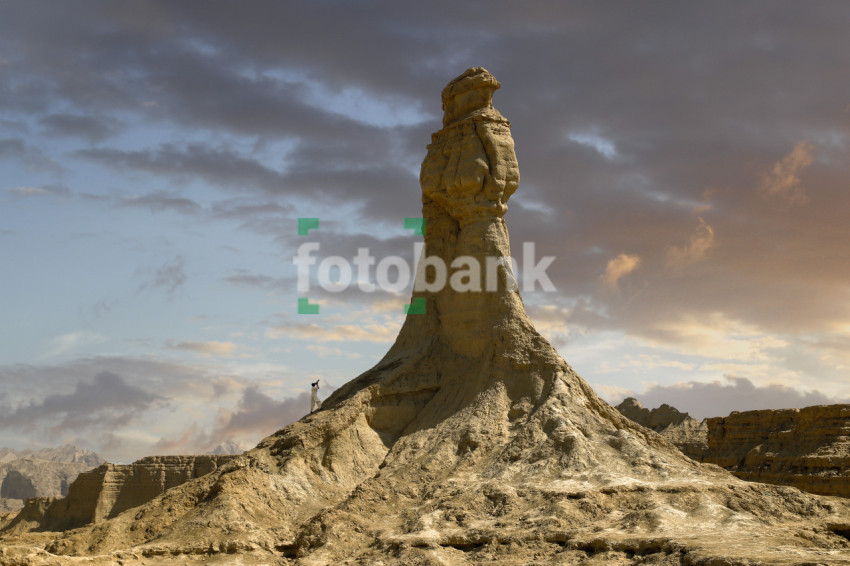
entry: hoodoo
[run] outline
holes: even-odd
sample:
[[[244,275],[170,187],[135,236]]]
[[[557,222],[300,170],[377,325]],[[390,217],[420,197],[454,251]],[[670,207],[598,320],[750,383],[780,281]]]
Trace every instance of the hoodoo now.
[[[421,174],[426,256],[440,257],[448,266],[459,257],[495,265],[499,275],[496,289],[456,289],[450,284],[415,291],[413,299],[424,300],[425,314],[409,314],[394,345],[376,366],[337,390],[318,411],[264,439],[256,448],[198,479],[172,489],[147,504],[102,523],[67,533],[37,534],[3,543],[19,563],[73,563],[84,555],[90,563],[171,563],[180,555],[203,555],[206,563],[232,563],[237,552],[242,563],[430,565],[479,564],[694,564],[811,563],[850,564],[850,506],[844,500],[806,495],[792,488],[746,483],[719,468],[693,462],[657,434],[628,420],[599,398],[532,326],[506,260],[511,250],[504,218],[508,201],[520,182],[509,122],[491,105],[498,81],[484,69],[472,67],[443,90],[443,128],[432,136]]]

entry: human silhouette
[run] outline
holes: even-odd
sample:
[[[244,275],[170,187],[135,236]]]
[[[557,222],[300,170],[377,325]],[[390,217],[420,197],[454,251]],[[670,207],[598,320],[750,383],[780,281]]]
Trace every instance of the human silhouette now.
[[[313,413],[316,409],[320,408],[320,403],[318,398],[319,382],[318,378],[317,381],[312,383],[311,396],[310,413]]]

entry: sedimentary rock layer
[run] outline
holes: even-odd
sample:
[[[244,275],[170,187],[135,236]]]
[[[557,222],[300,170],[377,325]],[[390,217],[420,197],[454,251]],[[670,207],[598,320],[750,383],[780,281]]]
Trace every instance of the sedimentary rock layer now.
[[[92,470],[81,473],[69,487],[67,496],[63,498],[43,498],[27,501],[24,514],[28,524],[34,521],[38,524],[29,527],[43,530],[61,531],[107,520],[128,509],[144,505],[169,489],[209,473],[235,456],[225,455],[200,455],[196,456],[150,456],[128,465],[105,463]]]
[[[850,497],[850,405],[822,405],[800,409],[764,410],[737,412],[725,417],[710,418],[705,420],[707,428],[707,447],[700,460],[720,465],[742,479],[767,483],[793,486],[812,493]]]
[[[616,408],[630,419],[659,433],[694,460],[722,466],[742,479],[766,483],[791,486],[814,494],[850,497],[850,405],[832,405],[814,406],[801,409],[759,410],[733,413],[726,417],[707,418],[702,423],[666,404],[651,410],[645,409],[634,398],[627,398]]]
[[[21,508],[26,499],[34,497],[59,497],[67,494],[69,485],[81,472],[87,471],[103,462],[95,453],[72,446],[62,446],[48,449],[19,451],[0,447],[0,512]]]

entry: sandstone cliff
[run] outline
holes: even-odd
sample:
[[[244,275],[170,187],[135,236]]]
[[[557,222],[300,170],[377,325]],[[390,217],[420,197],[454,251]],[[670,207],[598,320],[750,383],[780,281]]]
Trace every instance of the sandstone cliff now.
[[[823,405],[800,409],[766,410],[735,412],[728,416],[706,419],[707,431],[707,449],[701,456],[702,461],[709,462],[725,467],[742,479],[774,484],[790,485],[811,493],[850,497],[850,405]]]
[[[103,461],[92,452],[72,446],[63,446],[49,449],[18,451],[0,447],[0,511],[19,509],[26,499],[34,497],[57,497],[66,495],[70,484],[80,473],[100,465]]]
[[[128,465],[105,463],[92,470],[79,474],[67,491],[67,496],[63,498],[42,498],[28,500],[22,514],[23,520],[10,522],[6,529],[22,530],[21,523],[25,524],[26,529],[61,531],[109,519],[128,509],[143,505],[169,489],[209,473],[231,459],[232,455],[200,455],[196,456],[150,456]]]
[[[659,433],[693,459],[722,466],[742,479],[779,485],[787,485],[815,494],[850,497],[850,405],[830,405],[809,407],[801,409],[759,410],[733,413],[726,417],[709,418],[700,423],[666,404],[650,411],[642,407],[636,399],[628,398],[616,407],[620,412],[632,420]]]
[[[850,563],[850,503],[837,498],[822,498],[784,487],[769,489],[739,480],[722,469],[693,462],[657,433],[629,421],[595,394],[532,326],[506,260],[511,248],[503,215],[520,178],[508,121],[491,105],[498,81],[483,68],[471,68],[443,90],[444,127],[432,136],[420,177],[425,225],[425,254],[445,261],[497,259],[499,282],[495,289],[475,293],[436,285],[414,291],[413,300],[424,301],[425,314],[409,313],[394,345],[377,365],[335,391],[318,411],[262,440],[258,446],[206,475],[166,491],[148,503],[101,522],[63,533],[27,533],[6,538],[0,560],[10,564],[166,564],[196,556],[209,564],[370,564],[388,566],[487,564],[657,564]],[[418,275],[434,283],[424,262]]]

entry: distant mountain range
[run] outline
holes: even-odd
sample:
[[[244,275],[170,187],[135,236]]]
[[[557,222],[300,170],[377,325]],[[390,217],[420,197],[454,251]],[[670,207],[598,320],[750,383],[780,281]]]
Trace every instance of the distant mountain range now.
[[[210,453],[213,455],[236,455],[241,454],[246,450],[238,441],[232,440],[227,440],[216,446]]]
[[[0,447],[0,466],[15,460],[24,459],[39,460],[63,463],[76,464],[81,464],[90,467],[95,467],[104,462],[97,454],[91,451],[82,449],[72,445],[65,445],[57,447],[34,450],[28,450],[18,451],[10,448]]]
[[[25,450],[21,451],[8,448],[0,448],[0,513],[21,508],[25,499],[32,497],[57,497],[67,495],[69,484],[82,472],[98,466],[104,462],[96,453],[70,445],[64,445],[59,447],[36,450]]]

